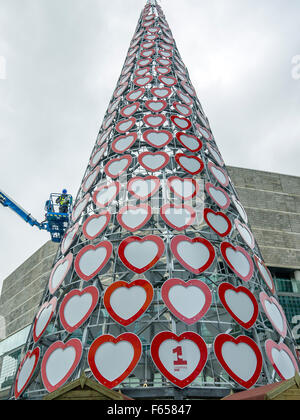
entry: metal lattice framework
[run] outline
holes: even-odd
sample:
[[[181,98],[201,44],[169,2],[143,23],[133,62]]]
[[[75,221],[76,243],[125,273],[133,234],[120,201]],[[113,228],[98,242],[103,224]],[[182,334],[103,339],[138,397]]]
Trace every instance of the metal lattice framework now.
[[[142,12],[117,85],[107,110],[75,201],[71,222],[54,261],[53,269],[38,312],[34,320],[11,394],[11,398],[41,399],[44,395],[77,378],[83,373],[107,386],[119,388],[127,395],[167,397],[173,388],[187,396],[200,397],[218,391],[263,385],[290,375],[297,370],[293,339],[281,308],[276,299],[273,281],[251,232],[246,213],[232,184],[205,115],[189,77],[161,8],[155,1],[148,2]],[[124,353],[134,351],[130,366],[125,366],[123,375],[114,376],[113,369],[118,362],[99,350],[105,346],[112,351],[122,344]],[[107,335],[116,339],[122,334],[123,339],[116,344]],[[100,367],[104,359],[108,369]],[[131,297],[128,289],[135,290]]]

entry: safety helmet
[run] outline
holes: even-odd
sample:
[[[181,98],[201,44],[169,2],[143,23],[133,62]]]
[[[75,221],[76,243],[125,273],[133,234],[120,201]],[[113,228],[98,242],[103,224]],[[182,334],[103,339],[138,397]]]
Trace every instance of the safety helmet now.
[[[63,194],[67,194],[67,190],[65,189],[63,189],[62,192]]]

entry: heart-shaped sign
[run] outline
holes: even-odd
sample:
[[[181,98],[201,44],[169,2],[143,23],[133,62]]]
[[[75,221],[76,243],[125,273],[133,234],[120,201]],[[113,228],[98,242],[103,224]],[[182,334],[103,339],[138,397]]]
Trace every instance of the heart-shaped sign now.
[[[180,178],[176,176],[172,176],[167,179],[167,185],[171,192],[175,194],[175,195],[183,200],[189,200],[196,196],[199,191],[199,186],[196,180],[192,178]]]
[[[61,250],[62,254],[65,254],[68,250],[76,238],[78,234],[79,228],[79,223],[77,223],[74,225],[69,229],[68,229],[63,238],[61,245]]]
[[[138,161],[142,167],[143,167],[148,171],[152,172],[156,172],[164,168],[169,162],[170,158],[168,154],[164,152],[160,151],[152,153],[150,152],[144,152],[140,153],[138,157]]]
[[[116,130],[121,134],[125,133],[131,130],[136,123],[136,119],[134,117],[130,117],[132,118],[122,120],[117,123],[116,126]]]
[[[207,182],[205,185],[205,189],[207,193],[210,197],[219,207],[223,209],[227,209],[230,205],[231,202],[229,197],[226,191],[220,187],[217,187],[211,183]]]
[[[153,41],[157,39],[158,38],[158,34],[150,34],[152,35],[147,34],[144,38],[149,41]]]
[[[139,60],[138,59],[137,64],[139,67],[150,66],[152,62],[152,59],[150,58],[144,58]]]
[[[203,145],[200,139],[193,135],[184,133],[185,132],[177,132],[176,135],[177,140],[182,144],[185,148],[194,153],[200,151]]]
[[[55,292],[60,286],[64,280],[68,273],[72,264],[73,260],[73,254],[70,252],[67,256],[59,260],[55,265],[50,275],[48,286],[49,290],[51,294],[54,294]]]
[[[131,102],[135,101],[139,99],[143,96],[145,92],[145,88],[141,88],[133,91],[131,91],[126,95],[126,99]]]
[[[121,73],[121,75],[125,75],[129,73],[133,66],[133,63],[132,63],[128,65],[125,65]],[[122,98],[118,98],[119,100]]]
[[[246,244],[252,249],[255,247],[255,240],[253,235],[249,227],[246,225],[242,223],[237,219],[236,218],[234,222],[236,228]]]
[[[153,42],[145,41],[147,42],[143,42],[141,45],[142,48],[145,49],[151,49],[155,46],[155,42],[151,41]]]
[[[104,144],[104,145],[96,150],[91,157],[90,161],[89,163],[91,167],[92,167],[96,166],[104,155],[107,149],[107,144]]]
[[[203,215],[206,222],[214,232],[218,234],[219,236],[224,237],[228,235],[231,232],[232,226],[230,219],[223,213],[221,212],[215,212],[211,209],[205,207]]]
[[[49,302],[45,302],[40,308],[36,316],[33,327],[33,336],[34,342],[37,342],[41,336],[42,336],[50,322],[53,315],[55,311],[57,303],[57,298],[53,297]]]
[[[94,310],[98,302],[99,297],[99,293],[98,289],[94,286],[88,286],[82,290],[74,289],[66,294],[61,304],[59,309],[60,321],[65,330],[72,333],[82,325],[89,317]]]
[[[17,400],[22,393],[23,393],[30,381],[34,373],[38,363],[40,355],[40,348],[36,347],[32,352],[28,351],[25,356],[21,362],[17,372],[16,377],[14,388],[14,394]]]
[[[192,96],[196,96],[196,92],[195,92],[194,88],[191,87],[187,82],[181,81],[181,84],[186,92],[190,95]]]
[[[206,144],[206,146],[209,152],[212,157],[216,162],[219,166],[224,166],[224,162],[219,152],[213,148],[210,144]]]
[[[247,336],[242,335],[236,338],[233,337],[227,334],[219,334],[214,341],[214,351],[217,358],[221,365],[233,380],[245,388],[251,388],[257,381],[261,373],[263,360],[258,346],[252,339]]]
[[[103,129],[105,130],[110,126],[116,115],[116,111],[114,112],[106,118],[103,122]]]
[[[164,58],[158,57],[156,60],[159,65],[166,67],[166,66],[170,66],[172,64],[171,60]]]
[[[176,92],[178,97],[189,106],[193,104],[193,101],[188,94],[185,93],[180,90],[177,90]]]
[[[143,87],[150,83],[153,79],[153,76],[150,75],[146,76],[148,75],[141,77],[134,78],[134,84],[139,87]],[[150,51],[147,52],[150,53]]]
[[[227,311],[243,328],[248,329],[252,327],[255,323],[257,319],[259,309],[256,299],[249,289],[242,286],[235,287],[229,283],[224,282],[219,285],[218,289],[218,293],[220,300]]]
[[[166,87],[161,88],[159,87],[155,87],[151,89],[151,93],[152,95],[161,99],[162,99],[166,98],[170,96],[172,92],[170,88]]]
[[[82,185],[81,187],[84,192],[87,192],[92,186],[96,180],[99,174],[100,170],[100,166],[98,166],[91,172],[86,176],[82,183]]]
[[[207,240],[205,238],[199,237],[192,239],[184,235],[179,235],[174,237],[171,241],[171,251],[175,257],[183,267],[197,275],[207,270],[212,264],[215,258],[215,250],[212,244]]]
[[[142,352],[142,345],[140,340],[134,333],[123,333],[117,337],[107,334],[102,335],[93,342],[88,353],[88,362],[91,370],[96,379],[104,386],[111,389],[115,387],[129,376],[139,362]]]
[[[79,217],[80,217],[82,213],[85,209],[89,202],[90,198],[90,194],[86,194],[82,199],[75,204],[73,209],[71,218],[73,222],[76,222]]]
[[[96,189],[95,190],[93,194],[93,201],[95,205],[101,208],[105,208],[106,207],[116,198],[119,193],[121,187],[119,182],[117,181],[116,181],[109,184],[100,186]]]
[[[144,123],[151,127],[156,128],[160,126],[165,123],[166,119],[165,115],[161,114],[148,114],[143,117],[143,121],[146,122]]]
[[[299,371],[298,364],[293,354],[287,345],[283,343],[276,344],[272,339],[268,339],[265,343],[266,354],[275,370],[282,380],[287,380],[293,378]]]
[[[178,153],[175,155],[175,159],[178,165],[187,172],[192,175],[195,175],[201,173],[204,168],[204,164],[202,160],[196,156],[192,156],[186,155],[182,153]]]
[[[155,336],[151,344],[151,356],[156,366],[165,377],[176,386],[180,388],[184,388],[193,382],[199,375],[203,369],[206,363],[208,354],[206,345],[201,336],[193,332],[185,332],[179,336],[168,331],[163,331]]]
[[[109,314],[115,321],[124,326],[130,325],[140,317],[148,308],[152,302],[154,293],[153,286],[147,280],[139,279],[129,283],[122,281],[113,282],[106,290],[103,299],[105,307]]]
[[[147,75],[150,71],[150,67],[146,67],[142,68],[139,68],[134,72],[135,76],[140,77]]]
[[[271,274],[269,270],[265,264],[260,258],[255,255],[254,256],[254,260],[257,267],[261,276],[271,292],[273,295],[275,292],[275,287],[273,279]]]
[[[113,248],[111,242],[107,241],[103,241],[96,245],[88,245],[82,248],[77,255],[74,263],[76,272],[80,278],[86,281],[90,280],[98,274],[105,266],[109,260],[111,256]]]
[[[186,282],[180,279],[173,278],[165,281],[161,289],[162,299],[170,311],[180,320],[189,325],[193,324],[200,320],[207,312],[211,306],[212,296],[210,289],[204,282],[194,279]]]
[[[74,338],[67,342],[57,341],[52,344],[47,350],[43,358],[41,366],[41,374],[43,383],[45,387],[50,393],[61,387],[73,373],[77,367],[81,358],[83,350],[81,340]]]
[[[127,205],[121,208],[117,216],[117,220],[122,227],[131,232],[138,230],[147,223],[150,219],[152,215],[151,208],[149,205],[141,203],[137,206],[131,206]]]
[[[165,246],[163,240],[159,237],[155,235],[149,235],[142,238],[135,236],[128,237],[123,240],[120,244],[118,250],[118,254],[120,259],[127,268],[136,273],[140,274],[145,272],[152,268],[159,260],[163,254],[165,250]]]
[[[163,75],[167,75],[171,71],[170,67],[162,66],[156,66],[155,69],[158,74]]]
[[[187,119],[186,118],[173,115],[171,116],[171,120],[174,124],[177,127],[181,130],[187,130],[192,126],[191,122]]]
[[[164,100],[149,100],[145,102],[145,105],[146,107],[149,111],[158,113],[164,110],[167,106],[167,102]]]
[[[239,214],[245,223],[248,223],[248,219],[247,214],[244,208],[240,202],[236,197],[235,195],[231,195],[231,199],[237,210]]]
[[[150,58],[155,52],[155,50],[153,49],[147,49],[149,50],[145,49],[147,50],[142,50],[140,53],[141,57],[148,58]]]
[[[194,223],[196,217],[196,213],[193,208],[185,204],[178,205],[172,204],[166,204],[161,207],[160,211],[160,215],[167,225],[176,230],[181,231],[186,229]]]
[[[284,311],[282,307],[277,300],[273,297],[269,297],[265,292],[261,292],[259,296],[262,307],[267,317],[273,326],[276,331],[281,335],[281,337],[285,338],[287,333],[287,322],[286,317]]]
[[[211,133],[205,128],[201,126],[197,123],[196,126],[198,131],[201,136],[205,138],[205,140],[209,141],[213,138]]]
[[[113,126],[111,126],[108,130],[100,132],[97,140],[97,145],[101,146],[108,138],[113,128]]]
[[[114,141],[113,141],[111,146],[113,151],[116,153],[122,154],[123,153],[133,146],[138,136],[138,134],[134,132],[129,133],[129,134],[117,137]]]
[[[117,98],[119,97],[124,93],[127,88],[128,84],[128,82],[125,82],[124,84],[117,87],[114,93],[114,97]],[[129,62],[126,64],[130,64]]]
[[[143,132],[143,139],[150,145],[156,148],[161,148],[169,144],[173,137],[172,133],[166,130],[154,130],[150,129]]]
[[[170,51],[160,50],[158,51],[161,56],[165,58],[171,58],[173,55],[174,54]]]
[[[177,79],[175,77],[167,75],[160,75],[159,77],[158,75],[158,80],[165,85],[165,86],[170,87],[174,86],[177,82]]]
[[[225,261],[232,271],[241,279],[246,282],[252,278],[254,267],[252,260],[249,254],[245,250],[245,249],[239,246],[234,246],[228,242],[221,242],[220,248],[222,255]]]
[[[104,211],[99,214],[95,214],[91,216],[84,222],[82,230],[84,235],[87,239],[93,240],[94,239],[98,236],[105,230],[109,223],[111,218],[111,215],[109,211]]]
[[[104,170],[107,176],[108,176],[114,179],[118,178],[121,174],[125,172],[131,164],[132,162],[132,156],[127,154],[119,158],[110,159],[110,161],[105,165]]]
[[[133,103],[125,106],[121,109],[120,113],[123,117],[128,118],[132,116],[139,108],[140,107],[140,103],[139,102],[135,102]]]
[[[135,177],[130,179],[127,184],[127,189],[131,195],[140,200],[144,201],[151,197],[152,196],[159,190],[160,186],[160,180],[158,177],[152,176],[148,176],[146,177]]]
[[[121,97],[120,97],[118,98],[113,102],[109,105],[108,110],[108,111],[110,114],[114,112],[114,110],[115,112],[121,100]]]
[[[176,111],[178,112],[185,117],[190,116],[192,114],[192,110],[188,105],[177,102],[174,102],[173,105]]]
[[[159,32],[160,28],[158,27],[155,27],[151,28],[147,28],[147,31],[150,33],[155,33]]]
[[[208,162],[208,168],[214,177],[223,187],[227,187],[229,183],[229,179],[227,173],[222,169],[213,163],[212,162]]]

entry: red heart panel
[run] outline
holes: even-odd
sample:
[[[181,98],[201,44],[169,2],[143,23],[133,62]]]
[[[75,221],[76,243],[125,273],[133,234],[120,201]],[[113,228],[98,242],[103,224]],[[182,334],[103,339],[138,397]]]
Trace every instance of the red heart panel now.
[[[117,216],[117,220],[122,227],[131,232],[138,230],[146,224],[150,219],[152,215],[151,206],[142,203],[137,206],[133,206],[127,205],[121,208]]]
[[[155,46],[155,42],[151,41],[146,41],[142,43],[141,46],[144,49],[148,49],[152,48],[151,49]]]
[[[135,102],[133,103],[125,106],[121,109],[120,113],[123,117],[128,118],[132,116],[138,110],[140,106],[140,104],[139,102]]]
[[[36,368],[39,361],[40,353],[40,348],[36,347],[32,352],[28,351],[25,356],[21,362],[17,372],[14,387],[14,393],[16,400],[22,394],[28,385],[34,373]]]
[[[128,237],[123,240],[120,244],[118,250],[118,254],[120,259],[127,268],[136,273],[140,274],[145,272],[152,268],[159,260],[163,254],[165,250],[165,246],[163,240],[159,237],[155,235],[149,235],[142,238],[135,236]]]
[[[155,50],[153,49],[149,49],[147,50],[143,50],[140,52],[140,56],[144,58],[148,58],[152,57],[153,54],[155,54]]]
[[[116,112],[117,111],[113,112],[114,113],[110,115],[104,120],[103,125],[104,130],[108,129],[109,125],[110,126],[116,115]]]
[[[254,255],[254,260],[257,267],[261,276],[271,292],[273,295],[275,292],[275,287],[273,279],[271,274],[269,270],[265,264],[258,256]]]
[[[124,281],[119,281],[112,283],[106,290],[103,299],[105,307],[110,316],[118,323],[124,326],[130,325],[131,324],[143,315],[150,305],[153,299],[154,291],[151,283],[143,279],[139,279],[128,283]]]
[[[282,307],[279,303],[274,297],[269,297],[265,292],[261,292],[259,296],[262,307],[267,317],[273,326],[276,331],[281,335],[281,337],[285,338],[287,333],[287,322],[286,317],[284,311]]]
[[[126,95],[126,99],[131,102],[133,102],[139,99],[143,96],[145,92],[145,88],[141,88],[136,90],[131,91]]]
[[[89,163],[91,167],[95,167],[100,161],[104,155],[107,149],[107,143],[101,147],[96,150],[91,157]]]
[[[248,217],[246,212],[244,208],[240,202],[233,193],[231,196],[232,201],[236,208],[239,214],[245,223],[248,223]]]
[[[249,227],[246,225],[242,223],[237,219],[235,219],[234,223],[236,228],[246,244],[252,249],[254,249],[255,245],[255,240],[253,235]]]
[[[217,163],[220,166],[224,166],[224,162],[219,152],[213,148],[210,144],[206,144],[206,146],[209,152],[213,158]]]
[[[143,68],[139,68],[134,72],[135,76],[140,77],[147,75],[149,75],[150,69],[150,67],[145,67]]]
[[[111,215],[109,211],[104,211],[102,212],[91,216],[84,222],[82,230],[84,235],[87,239],[93,240],[94,239],[98,236],[105,230],[109,223],[111,218]]]
[[[153,76],[149,75],[145,75],[147,76],[139,77],[135,78],[134,80],[134,84],[139,87],[143,87],[150,83],[153,79]]]
[[[127,189],[131,195],[140,200],[144,201],[151,197],[152,196],[159,190],[160,186],[160,180],[158,177],[154,176],[148,176],[146,177],[135,177],[130,179],[127,184]]]
[[[114,93],[114,97],[117,98],[121,96],[125,91],[127,89],[128,83],[129,82],[125,82],[124,84],[117,87]],[[130,64],[129,62],[128,64]]]
[[[197,122],[196,127],[200,135],[206,139],[208,141],[212,140],[212,138],[213,138],[211,133],[205,128],[201,126],[200,126]]]
[[[229,197],[226,191],[220,187],[218,187],[211,183],[207,182],[205,185],[205,189],[207,193],[210,197],[219,207],[223,209],[227,209],[230,205],[231,202]]]
[[[181,84],[186,92],[190,95],[192,96],[196,96],[196,93],[193,87],[189,86],[191,85],[187,83],[183,81],[182,80]]]
[[[176,93],[179,98],[188,105],[191,106],[193,103],[193,101],[191,97],[186,93],[181,91],[182,90],[177,90]]]
[[[74,289],[65,295],[61,304],[59,310],[60,321],[65,330],[72,333],[82,325],[89,317],[94,310],[98,302],[99,297],[99,293],[98,289],[94,286],[88,286],[82,290]]]
[[[96,180],[99,174],[100,170],[100,166],[97,167],[85,177],[82,183],[81,188],[84,192],[87,192],[92,186]]]
[[[192,239],[184,235],[176,235],[171,241],[171,251],[175,257],[183,267],[197,275],[207,270],[212,264],[215,258],[215,250],[212,244],[207,240],[205,238],[199,237]]]
[[[170,87],[174,86],[177,82],[177,79],[175,77],[168,75],[160,75],[159,77],[158,75],[158,80],[165,85],[165,86]]]
[[[194,156],[186,155],[182,153],[178,153],[175,155],[175,159],[178,165],[187,172],[192,175],[194,175],[198,174],[203,171],[204,167],[204,164],[202,160],[196,156]]]
[[[171,118],[171,120],[174,124],[177,127],[181,130],[187,130],[192,126],[191,122],[187,119],[183,117],[175,116],[177,115],[172,115]]]
[[[118,98],[113,102],[109,105],[108,110],[109,113],[114,113],[112,112],[116,111],[117,108],[121,100],[121,97]]]
[[[143,132],[143,139],[150,145],[157,148],[161,148],[167,146],[165,145],[169,144],[173,137],[172,133],[170,131],[164,130],[154,130],[150,129]]]
[[[67,342],[57,341],[52,344],[47,350],[43,358],[41,366],[41,374],[43,383],[48,392],[52,392],[61,387],[73,373],[79,364],[82,354],[82,344],[79,339],[73,338]]]
[[[171,58],[173,55],[174,54],[170,51],[160,50],[157,52],[164,58]]]
[[[212,162],[208,162],[208,168],[214,177],[223,187],[227,187],[229,184],[229,179],[227,174],[226,171],[219,167],[213,163]]]
[[[122,120],[117,123],[116,126],[116,130],[121,134],[125,133],[131,130],[136,123],[136,119],[134,117],[130,117],[132,118]]]
[[[99,337],[92,343],[88,353],[88,362],[91,370],[96,379],[104,386],[111,389],[118,385],[132,373],[139,361],[142,353],[142,345],[140,339],[135,334],[129,333],[123,333],[117,337],[107,334],[102,335]]]
[[[173,315],[188,325],[192,325],[198,321],[206,314],[210,307],[212,302],[212,295],[208,286],[202,281],[195,279],[190,280],[186,282],[180,279],[173,278],[165,281],[161,289],[161,295],[164,302]]]
[[[100,186],[101,187],[96,188],[93,194],[93,201],[97,207],[104,208],[108,206],[117,196],[119,194],[120,190],[121,187],[119,182],[118,181],[114,181],[109,184]]]
[[[56,308],[57,302],[57,298],[53,297],[49,302],[45,302],[40,308],[35,318],[33,329],[33,337],[35,344],[43,334],[45,331],[51,320]]]
[[[216,357],[229,376],[244,388],[251,388],[258,380],[261,372],[263,360],[261,353],[256,343],[249,337],[242,335],[236,338],[234,338],[227,334],[219,334],[214,341],[214,349]]]
[[[222,255],[226,263],[235,274],[241,279],[246,282],[252,278],[254,270],[254,266],[251,258],[249,254],[245,250],[245,249],[239,246],[234,246],[228,242],[221,242],[220,248]]]
[[[178,205],[172,204],[166,204],[161,207],[160,211],[160,215],[167,225],[176,230],[181,231],[186,229],[193,224],[196,218],[196,213],[193,208],[185,204]]]
[[[49,290],[51,294],[54,294],[55,292],[60,286],[69,272],[71,266],[73,261],[73,254],[70,252],[67,256],[59,260],[55,265],[50,275],[48,286]]]
[[[121,174],[125,172],[131,164],[132,162],[132,156],[130,155],[123,155],[122,157],[118,158],[110,159],[108,163],[105,165],[104,170],[107,176],[108,176],[114,179],[118,178]]]
[[[214,230],[214,232],[218,234],[219,236],[224,237],[228,235],[231,231],[232,229],[232,225],[230,220],[227,216],[227,215],[221,212],[216,212],[211,209],[205,207],[204,212],[204,218],[209,227]]]
[[[83,212],[88,204],[90,199],[90,194],[86,194],[81,200],[76,203],[75,204],[73,209],[71,218],[73,222],[76,222]]]
[[[159,151],[154,153],[150,152],[144,152],[140,153],[138,157],[138,161],[142,167],[143,167],[148,171],[152,172],[156,172],[164,168],[169,162],[170,158],[168,154],[164,152]]]
[[[163,75],[167,75],[171,71],[170,67],[164,66],[156,66],[155,69],[158,74]]]
[[[288,380],[294,377],[299,371],[298,364],[292,352],[286,344],[282,343],[277,344],[273,340],[269,339],[265,342],[265,347],[267,356],[275,370],[282,380]]]
[[[77,234],[78,236],[80,226],[79,223],[77,223],[68,229],[63,238],[61,245],[61,250],[62,254],[64,254],[68,251],[70,247],[77,237]]]
[[[133,132],[130,133],[126,135],[120,136],[114,139],[111,146],[113,151],[116,153],[122,154],[123,153],[133,146],[133,145],[137,139],[138,135],[137,133]]]
[[[181,178],[176,176],[172,176],[167,179],[167,185],[171,192],[183,200],[189,200],[196,196],[199,191],[199,186],[196,180],[192,178]]]
[[[113,126],[112,126],[107,130],[105,131],[100,134],[99,135],[97,142],[97,145],[100,146],[107,140],[113,128]]]
[[[178,112],[185,117],[190,116],[192,113],[192,109],[187,105],[183,104],[179,102],[174,102],[173,105],[177,112]]]
[[[259,310],[257,301],[254,295],[250,291],[250,290],[242,286],[235,287],[229,283],[223,282],[218,288],[218,293],[220,300],[227,311],[243,328],[248,329],[252,327],[256,322]]]
[[[180,388],[184,388],[193,382],[199,375],[203,369],[206,363],[208,354],[206,345],[201,336],[193,332],[185,332],[179,336],[168,331],[163,331],[155,336],[151,344],[151,355],[155,364],[162,374],[171,382]]]
[[[167,102],[164,100],[149,100],[145,102],[145,105],[146,107],[149,111],[158,113],[164,110],[167,106]]]
[[[158,44],[160,45],[159,46],[164,50],[168,51],[172,51],[173,49],[173,47],[172,46],[162,42]]]
[[[107,241],[103,241],[96,245],[88,245],[81,249],[77,255],[75,259],[75,270],[79,277],[84,280],[87,281],[91,280],[94,277],[103,269],[109,260],[111,256],[113,248],[111,242]]]
[[[159,98],[160,99],[164,99],[170,96],[172,92],[170,88],[166,87],[161,87],[163,88],[158,87],[155,87],[151,88],[151,94],[154,96]]]
[[[143,117],[143,121],[149,126],[155,128],[156,128],[164,124],[166,120],[166,116],[162,114],[148,114]]]
[[[156,60],[158,64],[164,67],[167,67],[171,65],[172,64],[171,60],[164,58],[160,58],[159,56]]]
[[[150,58],[145,58],[141,59],[137,61],[137,65],[140,67],[146,66],[150,66],[152,63],[152,59]]]

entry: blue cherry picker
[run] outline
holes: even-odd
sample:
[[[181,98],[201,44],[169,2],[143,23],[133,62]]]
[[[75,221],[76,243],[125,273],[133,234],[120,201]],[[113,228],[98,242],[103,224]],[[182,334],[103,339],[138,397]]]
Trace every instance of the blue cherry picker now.
[[[11,209],[25,221],[32,226],[36,226],[41,230],[45,230],[49,232],[51,236],[51,241],[59,243],[62,239],[70,219],[72,208],[72,196],[64,189],[61,194],[57,193],[51,193],[49,198],[45,204],[45,221],[39,222],[29,213],[5,193],[0,189],[0,204]]]

